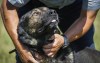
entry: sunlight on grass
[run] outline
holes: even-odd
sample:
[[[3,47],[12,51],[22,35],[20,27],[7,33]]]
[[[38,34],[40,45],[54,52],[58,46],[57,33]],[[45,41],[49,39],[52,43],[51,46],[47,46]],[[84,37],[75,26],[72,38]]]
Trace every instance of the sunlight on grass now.
[[[94,23],[95,23],[95,32],[94,39],[97,51],[98,50],[100,50],[100,22],[99,24],[100,18],[100,11],[99,11],[96,19]]]
[[[8,35],[5,29],[1,20],[1,17],[0,19],[0,63],[15,63],[15,54],[14,53],[10,54],[9,53],[10,50],[14,49],[14,47],[11,41],[11,40]]]

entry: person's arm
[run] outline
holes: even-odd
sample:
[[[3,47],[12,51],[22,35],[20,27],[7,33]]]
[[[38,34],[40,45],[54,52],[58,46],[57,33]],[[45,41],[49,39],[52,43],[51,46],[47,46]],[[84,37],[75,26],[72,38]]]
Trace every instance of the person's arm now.
[[[1,10],[1,14],[2,16],[3,22],[8,33],[11,38],[16,49],[19,54],[20,57],[24,63],[37,63],[37,61],[33,58],[31,54],[28,50],[29,49],[27,49],[20,43],[18,39],[17,28],[19,20],[16,9],[18,9],[12,5],[6,0],[2,0]]]
[[[78,39],[79,38],[85,34],[90,28],[93,23],[98,11],[99,10],[89,10],[85,11],[87,10],[82,10],[80,17],[74,22],[71,26],[65,33],[65,34],[67,37],[69,41],[70,42],[71,42]]]
[[[85,11],[87,10],[82,10],[80,17],[74,22],[64,34],[67,36],[69,42],[71,42],[78,39],[84,35],[90,28],[93,23],[98,11],[99,10],[93,11],[95,10],[91,10]],[[57,52],[63,45],[64,44],[64,40],[63,36],[62,36],[58,34],[54,34],[52,38],[53,40],[54,38],[54,42],[51,43],[47,45],[45,45],[43,49],[48,56],[53,57]]]
[[[98,11],[100,8],[100,0],[96,0],[98,1],[94,0],[90,1],[92,0],[83,0],[82,3],[82,9],[81,14],[79,18],[79,19],[76,20],[74,24],[72,24],[72,26],[65,32],[65,36],[66,34],[68,38],[70,42],[71,42],[78,39],[79,38],[85,34],[90,28],[93,23]]]

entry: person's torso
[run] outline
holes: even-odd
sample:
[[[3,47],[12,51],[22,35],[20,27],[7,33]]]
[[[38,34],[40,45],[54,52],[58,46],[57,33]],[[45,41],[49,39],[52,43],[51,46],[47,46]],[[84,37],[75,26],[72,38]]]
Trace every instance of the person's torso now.
[[[74,0],[38,0],[40,1],[49,7],[62,8],[65,6],[72,4],[72,3],[76,1]]]

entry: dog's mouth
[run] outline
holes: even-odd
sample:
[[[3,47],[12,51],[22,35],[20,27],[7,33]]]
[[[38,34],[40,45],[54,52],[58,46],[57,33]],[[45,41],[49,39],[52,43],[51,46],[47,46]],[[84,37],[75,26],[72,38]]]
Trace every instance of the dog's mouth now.
[[[51,21],[48,26],[49,26],[50,29],[55,28],[57,25],[58,27],[58,22],[60,21],[55,19]]]
[[[56,28],[58,25],[59,20],[56,19],[52,19],[54,20],[50,21],[43,26],[38,29],[37,32],[38,34],[42,34],[42,32],[49,31],[49,32]]]

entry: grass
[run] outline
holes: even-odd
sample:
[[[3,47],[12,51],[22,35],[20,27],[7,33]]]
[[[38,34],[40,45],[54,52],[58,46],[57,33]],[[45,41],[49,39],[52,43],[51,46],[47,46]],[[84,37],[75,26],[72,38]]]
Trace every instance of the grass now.
[[[9,54],[9,51],[13,49],[14,49],[14,47],[11,40],[8,35],[7,32],[6,32],[2,22],[0,18],[0,63],[15,63],[15,54],[13,53],[14,54]]]
[[[97,51],[98,50],[100,50],[100,23],[99,25],[100,17],[99,19],[100,15],[100,11],[99,11],[94,23],[95,25],[95,32],[94,39]]]

